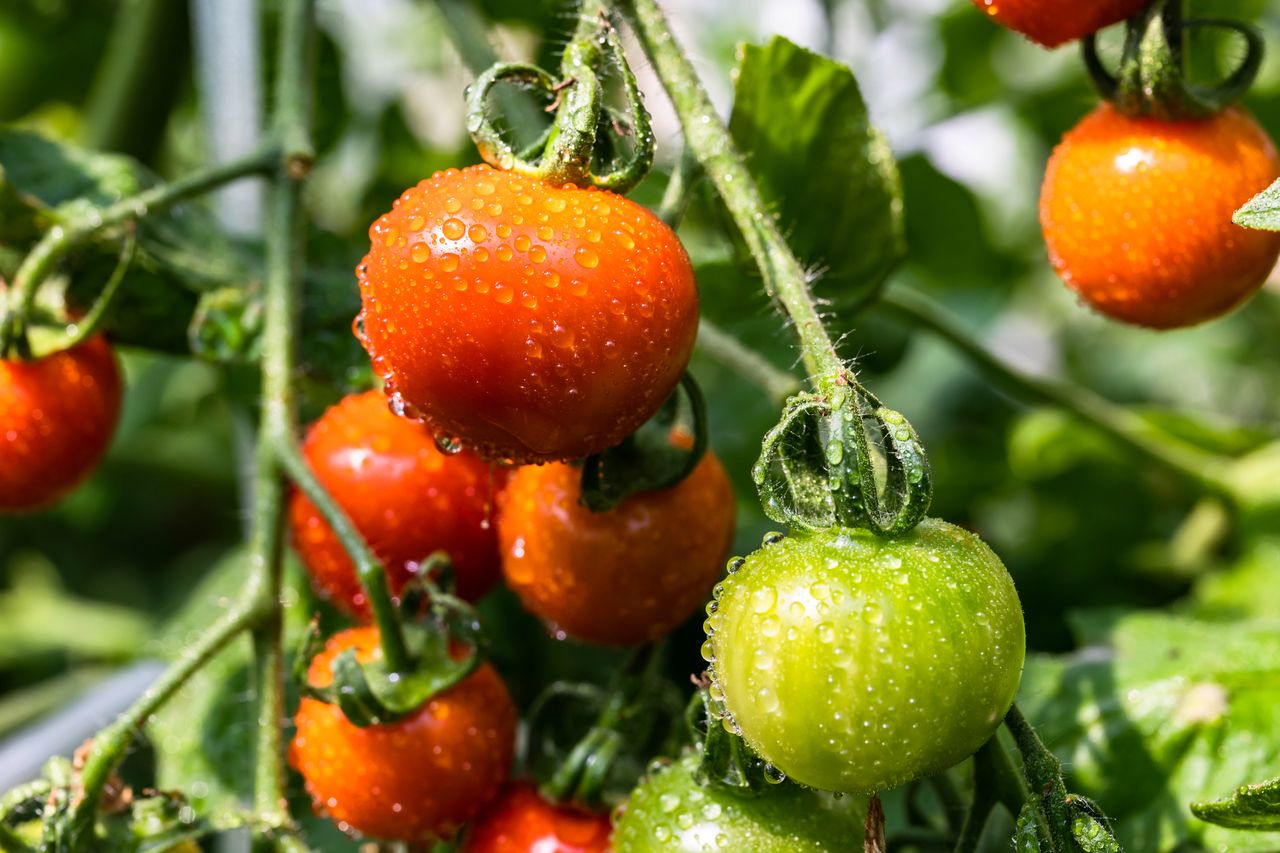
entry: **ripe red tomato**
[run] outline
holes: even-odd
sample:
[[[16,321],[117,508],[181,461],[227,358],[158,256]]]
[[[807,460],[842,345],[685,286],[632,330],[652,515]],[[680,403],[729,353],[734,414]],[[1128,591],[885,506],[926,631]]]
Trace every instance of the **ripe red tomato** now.
[[[926,519],[910,532],[890,539],[864,530],[837,529],[795,534],[764,546],[727,577],[709,621],[712,699],[723,703],[729,722],[757,752],[796,782],[822,790],[869,794],[941,771],[969,757],[990,737],[1011,705],[1019,683],[1026,649],[1023,615],[1014,583],[998,557],[975,535],[942,521]]]
[[[421,560],[441,549],[452,558],[460,596],[475,601],[491,587],[501,573],[496,534],[491,523],[493,497],[504,476],[468,452],[445,454],[422,425],[394,415],[380,391],[348,396],[326,411],[309,431],[302,449],[315,475],[346,512],[386,568],[392,592],[397,594],[413,576]],[[344,609],[367,619],[369,608],[349,557],[316,506],[298,490],[290,500],[289,515],[293,543],[321,593]]]
[[[343,831],[408,842],[428,842],[452,837],[462,825],[480,813],[497,795],[506,780],[513,757],[517,712],[502,680],[491,666],[484,664],[462,682],[428,701],[415,713],[394,723],[359,728],[348,721],[338,706],[303,697],[295,717],[296,733],[289,752],[290,763],[303,777],[317,813],[329,816]],[[344,649],[355,648],[358,660],[367,661],[378,652],[377,629],[363,626],[334,635],[311,663],[308,678],[318,688],[332,682],[332,662]]]
[[[608,191],[555,186],[480,165],[438,173],[405,193],[370,229],[372,247],[358,269],[363,305],[357,328],[390,397],[441,435],[457,439],[486,458],[532,463],[585,457],[619,443],[653,415],[677,385],[690,357],[698,323],[698,299],[690,261],[673,231],[641,206]]]
[[[122,382],[114,353],[104,338],[97,336],[76,347],[30,362],[0,361],[0,512],[21,512],[43,508],[61,499],[92,472],[108,447],[118,419],[122,395]]]
[[[544,620],[553,633],[599,644],[623,645],[649,642],[667,634],[704,603],[722,568],[732,540],[736,507],[731,486],[721,464],[709,451],[689,476],[672,489],[635,494],[607,512],[594,513],[579,504],[581,469],[564,463],[523,468],[515,472],[500,500],[498,525],[504,577],[529,610]]]
[[[1081,39],[1106,27],[1127,19],[1139,13],[1149,0],[1040,0],[971,0],[975,5],[996,21],[1046,47],[1057,47],[1067,42]]]
[[[1207,120],[1175,122],[1126,117],[1105,103],[1067,134],[1049,161],[1041,199],[1041,220],[1051,261],[1063,280],[1095,309],[1117,320],[1160,329],[1190,326],[1220,316],[1241,304],[1264,283],[1280,254],[1280,234],[1245,229],[1232,223],[1232,213],[1280,175],[1280,157],[1268,136],[1244,110],[1232,107]]]
[[[468,829],[462,848],[463,853],[605,853],[609,848],[612,826],[608,814],[590,814],[555,805],[544,800],[530,783],[515,783]]]

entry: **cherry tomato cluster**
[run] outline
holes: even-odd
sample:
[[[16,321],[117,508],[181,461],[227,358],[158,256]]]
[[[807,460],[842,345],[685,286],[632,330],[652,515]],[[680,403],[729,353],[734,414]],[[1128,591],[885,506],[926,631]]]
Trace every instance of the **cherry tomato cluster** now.
[[[1159,330],[1192,326],[1222,316],[1248,300],[1266,281],[1280,257],[1280,233],[1244,229],[1232,223],[1232,214],[1280,175],[1280,155],[1269,136],[1243,108],[1234,106],[1178,120],[1103,103],[1066,134],[1049,161],[1041,194],[1040,217],[1050,261],[1061,279],[1090,306],[1111,319]],[[1088,37],[1105,27],[1140,14],[1148,0],[1082,0],[1051,4],[1038,0],[972,0],[997,21],[1048,47]],[[1166,67],[1166,77],[1180,72]]]
[[[459,596],[474,602],[501,577],[555,637],[608,645],[633,645],[660,639],[701,607],[723,569],[734,527],[735,503],[725,470],[709,453],[673,488],[633,494],[608,511],[591,512],[582,503],[582,458],[616,445],[647,421],[675,390],[690,357],[698,318],[697,294],[689,260],[673,231],[644,208],[614,193],[546,183],[481,166],[443,172],[410,189],[370,228],[371,249],[357,271],[364,308],[355,327],[386,387],[342,399],[311,426],[302,447],[306,461],[385,567],[393,594],[399,595],[433,554],[447,555]],[[508,783],[517,714],[498,673],[486,664],[405,718],[358,728],[334,705],[306,697],[299,708],[290,758],[320,810],[349,832],[414,843],[453,837],[469,821],[463,849],[481,851],[594,851],[606,849],[610,834],[608,816],[585,814],[544,801],[527,782]],[[289,511],[292,540],[321,595],[358,621],[370,619],[370,608],[350,557],[321,511],[298,490]],[[310,665],[309,683],[318,689],[333,681],[332,661],[346,648],[364,662],[378,655],[378,629],[367,625],[336,635]]]

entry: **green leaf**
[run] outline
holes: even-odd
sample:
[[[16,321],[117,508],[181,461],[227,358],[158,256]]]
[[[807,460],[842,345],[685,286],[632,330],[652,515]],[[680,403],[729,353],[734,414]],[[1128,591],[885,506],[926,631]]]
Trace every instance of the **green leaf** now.
[[[1085,853],[1122,853],[1121,849],[1115,839],[1103,824],[1094,816],[1087,814],[1077,814],[1072,820],[1072,835]]]
[[[1280,623],[1268,621],[1227,624],[1159,614],[1140,613],[1085,620],[1090,637],[1107,641],[1066,658],[1033,657],[1028,661],[1019,704],[1067,768],[1070,787],[1096,800],[1113,820],[1112,828],[1119,843],[1129,850],[1167,850],[1183,845],[1235,851],[1280,850],[1280,834],[1246,833],[1196,822],[1186,806],[1273,772],[1280,741]]]
[[[1039,853],[1052,847],[1042,836],[1034,802],[1029,800],[1022,808],[1016,820],[1013,846],[1016,853]]]
[[[1257,195],[1237,211],[1232,219],[1235,223],[1244,227],[1259,230],[1280,231],[1280,180],[1278,180],[1266,190]]]
[[[1280,777],[1260,783],[1238,787],[1231,797],[1220,800],[1193,803],[1191,809],[1196,816],[1205,821],[1225,827],[1248,830],[1280,832]]]
[[[169,351],[186,350],[184,331],[195,308],[195,293],[223,286],[243,286],[256,275],[252,260],[224,236],[210,212],[199,202],[187,202],[146,216],[137,225],[138,251],[103,327],[119,341]],[[76,220],[160,183],[160,179],[139,163],[121,155],[87,151],[26,131],[0,128],[0,245],[24,255],[50,225]],[[112,229],[77,251],[68,260],[71,275],[67,293],[72,304],[84,309],[93,302],[118,260],[123,229]]]
[[[787,240],[803,261],[824,273],[817,291],[842,306],[856,306],[871,300],[905,253],[900,175],[887,141],[870,123],[866,107],[852,72],[845,65],[802,48],[777,36],[764,46],[743,45],[736,72],[735,101],[729,125],[733,138],[746,155],[747,164],[771,210],[775,211]]]

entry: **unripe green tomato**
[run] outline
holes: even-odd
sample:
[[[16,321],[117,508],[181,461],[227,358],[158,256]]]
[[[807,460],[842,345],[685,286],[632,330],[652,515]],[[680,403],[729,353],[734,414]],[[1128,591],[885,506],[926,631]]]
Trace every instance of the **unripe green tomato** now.
[[[632,793],[615,828],[612,842],[615,853],[826,853],[837,850],[851,850],[863,833],[866,801],[856,797],[839,797],[785,784],[753,796],[719,784],[699,784],[696,775],[700,755],[694,753],[646,778]]]
[[[870,793],[947,769],[973,753],[993,734],[1016,694],[1025,655],[1025,631],[1021,606],[1011,578],[998,557],[974,534],[939,520],[926,520],[899,538],[882,538],[864,530],[838,529],[770,538],[718,587],[704,653],[711,659],[712,699],[723,704],[731,730],[739,731],[757,753],[795,781],[823,790]]]

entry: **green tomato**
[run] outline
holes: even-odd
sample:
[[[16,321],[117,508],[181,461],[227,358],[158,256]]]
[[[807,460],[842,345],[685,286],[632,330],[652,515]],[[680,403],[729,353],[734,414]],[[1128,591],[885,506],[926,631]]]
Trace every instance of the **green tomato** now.
[[[861,798],[832,796],[785,783],[754,796],[717,783],[699,784],[696,774],[700,758],[696,752],[648,777],[633,791],[614,830],[612,842],[615,853],[647,853],[677,851],[696,853],[824,853],[852,848],[862,836],[867,802]]]
[[[864,530],[838,529],[770,538],[718,587],[703,654],[711,660],[712,697],[728,714],[726,722],[761,756],[796,781],[823,790],[870,793],[941,771],[973,754],[993,734],[1016,694],[1025,655],[1025,629],[1020,603],[1010,575],[996,555],[977,536],[944,522],[928,519],[900,538],[882,538]]]

